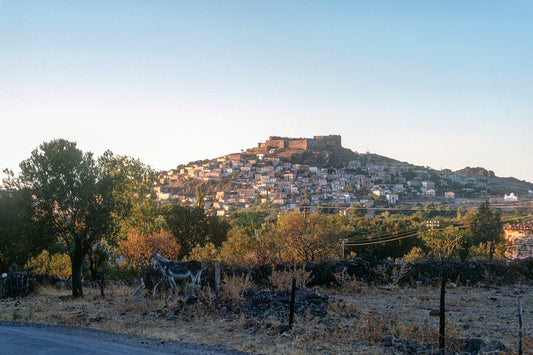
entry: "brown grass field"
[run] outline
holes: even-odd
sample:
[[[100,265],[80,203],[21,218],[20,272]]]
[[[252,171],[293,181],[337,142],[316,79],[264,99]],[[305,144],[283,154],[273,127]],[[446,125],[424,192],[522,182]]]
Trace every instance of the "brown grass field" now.
[[[44,285],[25,298],[0,300],[0,319],[4,320],[91,328],[100,330],[159,339],[217,345],[252,353],[273,354],[337,354],[344,353],[379,354],[399,353],[403,351],[383,345],[384,337],[434,344],[438,343],[438,316],[430,316],[430,311],[439,309],[439,289],[430,287],[404,288],[386,288],[371,286],[349,281],[341,288],[312,290],[329,297],[326,317],[296,317],[293,330],[282,332],[279,326],[288,321],[274,316],[248,319],[241,313],[230,314],[217,310],[213,293],[206,288],[198,292],[198,301],[187,305],[184,289],[180,295],[158,295],[154,298],[145,292],[134,296],[132,287],[110,285],[106,287],[106,297],[102,298],[98,289],[85,288],[85,298],[73,300],[70,290]],[[520,296],[523,309],[525,353],[533,354],[533,286],[485,287],[448,287],[446,295],[447,341],[477,338],[486,342],[498,340],[505,344],[506,350],[500,353],[517,354],[519,329],[517,300]],[[240,287],[250,286],[244,280],[234,281],[232,288],[227,287],[222,297],[234,298],[236,305],[242,295]]]

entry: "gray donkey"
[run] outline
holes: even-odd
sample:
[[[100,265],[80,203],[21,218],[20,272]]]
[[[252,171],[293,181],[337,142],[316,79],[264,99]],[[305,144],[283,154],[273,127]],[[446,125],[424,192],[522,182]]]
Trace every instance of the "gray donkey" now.
[[[154,268],[162,272],[162,273],[169,281],[173,292],[175,287],[177,293],[177,290],[176,280],[184,280],[190,277],[193,284],[200,284],[200,278],[203,270],[203,266],[201,262],[196,260],[192,260],[184,262],[172,261],[165,258],[160,254],[154,251],[152,252],[153,258],[152,260]],[[153,294],[155,297],[156,287],[163,281],[161,280],[154,286]]]

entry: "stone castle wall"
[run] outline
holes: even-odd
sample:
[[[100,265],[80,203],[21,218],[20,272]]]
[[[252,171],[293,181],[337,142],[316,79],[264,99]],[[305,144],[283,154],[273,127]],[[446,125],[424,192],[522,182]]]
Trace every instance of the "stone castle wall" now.
[[[272,136],[264,143],[259,143],[258,148],[277,149],[286,149],[319,150],[324,150],[328,148],[337,147],[341,147],[341,135],[330,135],[328,136],[316,136],[312,139],[308,138],[289,138]]]

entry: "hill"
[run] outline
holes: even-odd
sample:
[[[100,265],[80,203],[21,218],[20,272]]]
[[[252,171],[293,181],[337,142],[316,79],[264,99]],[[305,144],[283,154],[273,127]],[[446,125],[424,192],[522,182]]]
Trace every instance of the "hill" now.
[[[425,203],[430,199],[450,204],[454,198],[481,199],[492,198],[502,200],[504,195],[512,192],[525,202],[533,197],[533,184],[513,178],[498,178],[493,172],[481,167],[468,167],[454,172],[448,169],[438,170],[419,166],[371,153],[360,154],[342,146],[340,135],[330,135],[305,138],[272,137],[254,147],[210,160],[198,161],[161,173],[160,184],[156,189],[160,201],[184,201],[194,199],[197,187],[205,194],[207,199],[219,213],[236,208],[246,208],[269,200],[290,209],[302,204],[310,206],[334,206],[339,209],[351,206],[355,203],[369,207],[403,202],[410,203]]]

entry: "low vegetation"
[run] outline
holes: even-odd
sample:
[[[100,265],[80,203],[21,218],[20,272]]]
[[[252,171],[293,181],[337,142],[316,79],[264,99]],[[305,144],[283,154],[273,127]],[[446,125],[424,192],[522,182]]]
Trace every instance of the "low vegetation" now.
[[[306,289],[308,275],[302,270],[291,271],[274,271],[270,278],[271,286],[258,289],[251,280],[250,274],[236,275],[224,275],[219,298],[211,287],[205,285],[200,289],[184,285],[177,296],[159,292],[154,298],[149,290],[135,293],[135,286],[111,284],[106,287],[106,296],[102,297],[98,288],[86,288],[85,298],[73,298],[68,289],[51,285],[39,287],[33,294],[21,299],[5,299],[0,302],[0,319],[14,321],[71,326],[80,326],[159,339],[217,345],[246,352],[276,354],[335,353],[391,354],[402,353],[424,353],[436,348],[438,341],[438,317],[432,316],[438,308],[438,289],[432,286],[391,288],[359,282],[345,271],[336,275],[341,282],[338,287]],[[517,353],[518,339],[517,296],[521,297],[524,310],[524,349],[533,349],[533,287],[524,285],[463,287],[449,284],[447,291],[447,343],[449,350],[466,351],[478,348],[498,350],[502,354]],[[293,329],[288,329],[288,296],[287,281],[296,275],[300,278],[296,301],[297,309]],[[261,308],[260,299],[269,299],[268,307]]]

